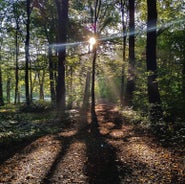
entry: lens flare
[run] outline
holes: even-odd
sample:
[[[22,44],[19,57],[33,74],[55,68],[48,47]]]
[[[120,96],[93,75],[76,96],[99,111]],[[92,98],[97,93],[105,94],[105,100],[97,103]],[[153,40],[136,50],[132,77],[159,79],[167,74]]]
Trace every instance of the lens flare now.
[[[88,44],[90,44],[90,47],[93,47],[94,43],[95,45],[97,41],[109,41],[114,39],[118,39],[124,37],[124,36],[139,35],[143,35],[144,33],[151,32],[155,30],[158,31],[162,29],[165,29],[169,27],[174,26],[178,24],[183,23],[185,22],[185,19],[181,19],[179,20],[168,22],[167,23],[160,26],[154,27],[150,27],[148,30],[146,26],[146,28],[142,30],[136,30],[133,32],[127,32],[123,34],[122,32],[111,35],[106,37],[102,37],[97,40],[93,37],[92,37],[87,41],[83,41],[68,43],[60,44],[53,44],[49,45],[49,47],[57,49],[63,49],[67,47],[75,47],[79,45]]]

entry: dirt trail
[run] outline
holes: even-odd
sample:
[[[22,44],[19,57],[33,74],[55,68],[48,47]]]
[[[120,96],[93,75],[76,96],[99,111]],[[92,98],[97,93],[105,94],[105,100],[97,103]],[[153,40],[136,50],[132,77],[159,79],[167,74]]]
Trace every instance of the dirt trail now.
[[[124,123],[124,118],[120,116],[118,110],[112,105],[105,105],[101,104],[96,107],[96,111],[98,116],[99,125],[98,134],[94,135],[91,131],[90,127],[79,129],[80,125],[74,124],[69,128],[65,129],[56,135],[48,135],[37,139],[15,154],[1,165],[0,166],[0,183],[3,184],[31,184],[79,184],[126,184],[124,183],[143,184],[164,184],[168,183],[175,184],[185,184],[185,155],[181,153],[181,155],[175,153],[174,149],[167,149],[158,145],[153,138],[145,133],[136,131],[135,127]]]

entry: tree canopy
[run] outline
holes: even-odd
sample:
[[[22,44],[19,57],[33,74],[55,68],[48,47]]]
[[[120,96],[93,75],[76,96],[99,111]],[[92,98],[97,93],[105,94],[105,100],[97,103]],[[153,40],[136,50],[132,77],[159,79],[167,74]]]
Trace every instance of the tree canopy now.
[[[133,3],[125,0],[117,0],[113,1],[105,0],[72,1],[58,0],[54,1],[48,0],[16,0],[12,1],[0,1],[0,100],[0,105],[11,103],[21,103],[27,101],[28,106],[35,100],[50,100],[54,106],[58,103],[59,108],[78,107],[82,107],[86,87],[91,88],[91,80],[87,81],[88,75],[92,75],[92,69],[91,64],[93,60],[93,56],[89,49],[89,45],[88,41],[90,37],[95,35],[97,42],[95,70],[95,84],[94,88],[95,94],[95,103],[102,100],[110,101],[119,104],[133,106],[133,108],[148,113],[150,108],[154,101],[149,97],[151,95],[147,91],[148,86],[147,78],[155,72],[155,80],[150,81],[152,85],[158,83],[158,89],[163,117],[175,121],[183,121],[184,117],[183,108],[185,104],[185,97],[184,93],[185,87],[185,55],[184,30],[185,24],[184,20],[185,4],[184,0],[178,1],[168,1],[164,0],[156,2],[156,10],[157,16],[147,20],[147,16],[151,13],[146,7],[153,4],[149,1],[138,0]],[[153,31],[156,31],[156,45],[154,49],[157,67],[153,70],[148,68],[151,63],[150,47],[146,52],[146,46],[152,42],[150,37],[147,41],[147,35],[151,35]],[[121,102],[123,98],[131,102],[125,104]],[[134,85],[131,90],[129,86],[131,79]],[[61,106],[59,100],[63,98],[62,93],[65,96]],[[157,92],[152,90],[151,93],[155,96]],[[88,97],[87,101],[90,102],[90,97]],[[61,54],[63,51],[65,47],[65,53]],[[156,24],[151,23],[156,20]],[[127,93],[131,93],[129,97]]]

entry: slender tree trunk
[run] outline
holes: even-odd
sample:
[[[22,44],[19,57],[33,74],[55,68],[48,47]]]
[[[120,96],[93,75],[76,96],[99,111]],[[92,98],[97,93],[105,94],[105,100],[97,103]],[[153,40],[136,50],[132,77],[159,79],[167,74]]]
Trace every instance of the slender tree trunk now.
[[[47,27],[46,25],[44,26],[45,34],[49,44],[48,49],[48,53],[49,67],[49,71],[50,87],[50,95],[52,104],[55,104],[56,106],[56,92],[55,81],[56,81],[54,77],[54,72],[55,66],[54,68],[55,64],[52,62],[54,62],[52,58],[53,54],[52,49],[52,47],[50,46],[53,41],[51,40],[53,40],[53,36],[50,35],[50,33],[52,29],[52,28],[55,29],[53,28],[55,27],[50,28],[51,30],[49,31],[48,32]],[[54,22],[54,19],[53,20]]]
[[[39,96],[39,100],[42,100],[43,102],[44,98],[44,89],[43,84],[40,84]]]
[[[126,96],[128,104],[131,105],[132,103],[133,97],[133,93],[135,89],[135,56],[135,0],[129,0],[129,59],[128,76],[127,81]]]
[[[26,3],[27,16],[26,29],[26,34],[25,49],[25,89],[26,103],[29,107],[30,103],[29,87],[29,67],[30,59],[29,50],[30,34],[30,14],[31,14],[30,10],[31,12],[30,7],[30,0],[27,0]]]
[[[125,10],[124,12],[125,6],[125,0],[123,3],[123,0],[121,0],[121,9],[122,23],[122,27],[123,33],[122,37],[123,51],[122,55],[123,61],[122,68],[121,79],[121,83],[120,98],[120,102],[121,106],[124,106],[125,104],[125,64],[124,64],[126,60],[126,30],[125,19],[124,21],[125,17]]]
[[[1,53],[1,44],[0,47],[0,106],[3,106],[4,105],[3,92],[3,87],[2,74],[1,61],[2,60]]]
[[[4,105],[3,94],[3,87],[2,78],[2,74],[1,63],[0,66],[0,106],[3,106]],[[1,60],[1,54],[0,56],[0,62]],[[0,49],[1,51],[1,47]]]
[[[45,72],[43,69],[43,74],[41,71],[39,72],[38,73],[39,89],[39,100],[42,100],[43,102],[44,98],[44,84]]]
[[[55,85],[54,80],[55,82],[54,78],[53,69],[54,69],[52,57],[52,50],[50,46],[48,49],[49,64],[49,71],[50,85],[50,91],[51,97],[51,101],[54,105],[56,102],[56,98],[55,89]]]
[[[97,117],[95,110],[95,70],[97,54],[97,44],[96,44],[94,45],[93,46],[93,53],[92,70],[92,78],[91,95],[91,111],[92,127],[93,127],[92,131],[96,131],[93,133],[97,133],[98,122]],[[92,23],[94,30],[94,36],[96,39],[97,35],[97,21],[100,13],[101,7],[102,3],[101,5],[101,0],[96,0],[94,3],[94,13],[92,10],[91,15]]]
[[[89,104],[90,90],[90,80],[91,74],[92,73],[88,72],[86,78],[85,88],[83,101],[82,110],[83,111],[87,112],[88,107],[89,109]]]
[[[96,62],[97,52],[96,47],[93,54],[92,70],[92,79],[91,94],[91,110],[92,122],[96,127],[97,123],[97,116],[95,110],[95,70]]]
[[[68,96],[69,97],[68,104],[68,108],[71,109],[72,109],[73,105],[73,67],[71,66],[69,66],[69,73],[68,78],[69,76],[69,82],[67,86]]]
[[[18,59],[19,51],[18,38],[18,34],[19,26],[17,25],[16,33],[15,38],[15,45],[16,53],[14,54],[16,54],[15,58],[16,56],[15,61],[15,91],[14,104],[16,104],[18,100],[19,86],[19,72]]]
[[[66,101],[65,96],[66,96],[65,81],[65,68],[66,50],[66,46],[64,45],[59,49],[58,50],[58,71],[57,90],[57,108],[58,114],[59,116],[63,116],[65,112]],[[58,42],[62,44],[65,44],[67,40],[67,35],[68,17],[68,0],[56,0],[57,9],[58,15]]]
[[[11,78],[8,78],[7,83],[6,89],[7,97],[7,103],[9,104],[10,103],[10,99],[11,95],[10,94],[10,90]]]
[[[14,100],[14,104],[17,104],[18,100],[19,88],[19,66],[18,62],[19,52],[19,40],[18,42],[19,36],[19,32],[20,28],[19,23],[20,19],[19,21],[19,15],[17,15],[17,8],[15,4],[13,4],[13,8],[15,19],[16,26],[15,35],[15,91]]]
[[[161,118],[161,103],[159,91],[158,87],[157,76],[157,70],[156,51],[157,38],[156,29],[157,15],[156,0],[147,0],[148,15],[147,24],[147,40],[146,53],[147,71],[149,72],[148,81],[148,92],[149,102],[151,105],[150,113],[151,121],[155,123]]]
[[[31,60],[29,62],[29,71],[28,69],[29,73],[29,95],[30,103],[34,102],[33,101],[33,91],[34,85],[33,87],[34,82],[33,84],[32,74],[33,75],[32,71],[32,67]]]
[[[185,52],[183,55],[183,64],[182,75],[183,79],[182,84],[182,93],[184,96],[184,101],[185,99]]]

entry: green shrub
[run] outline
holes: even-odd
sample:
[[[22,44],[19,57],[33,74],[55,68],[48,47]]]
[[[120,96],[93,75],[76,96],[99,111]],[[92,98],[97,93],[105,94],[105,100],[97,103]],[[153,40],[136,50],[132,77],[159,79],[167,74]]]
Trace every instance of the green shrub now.
[[[24,103],[21,107],[20,105],[20,111],[23,112],[27,112],[31,113],[32,112],[36,113],[47,112],[53,109],[54,107],[51,103],[43,101],[37,101],[33,103],[32,102],[29,106],[25,104]]]

